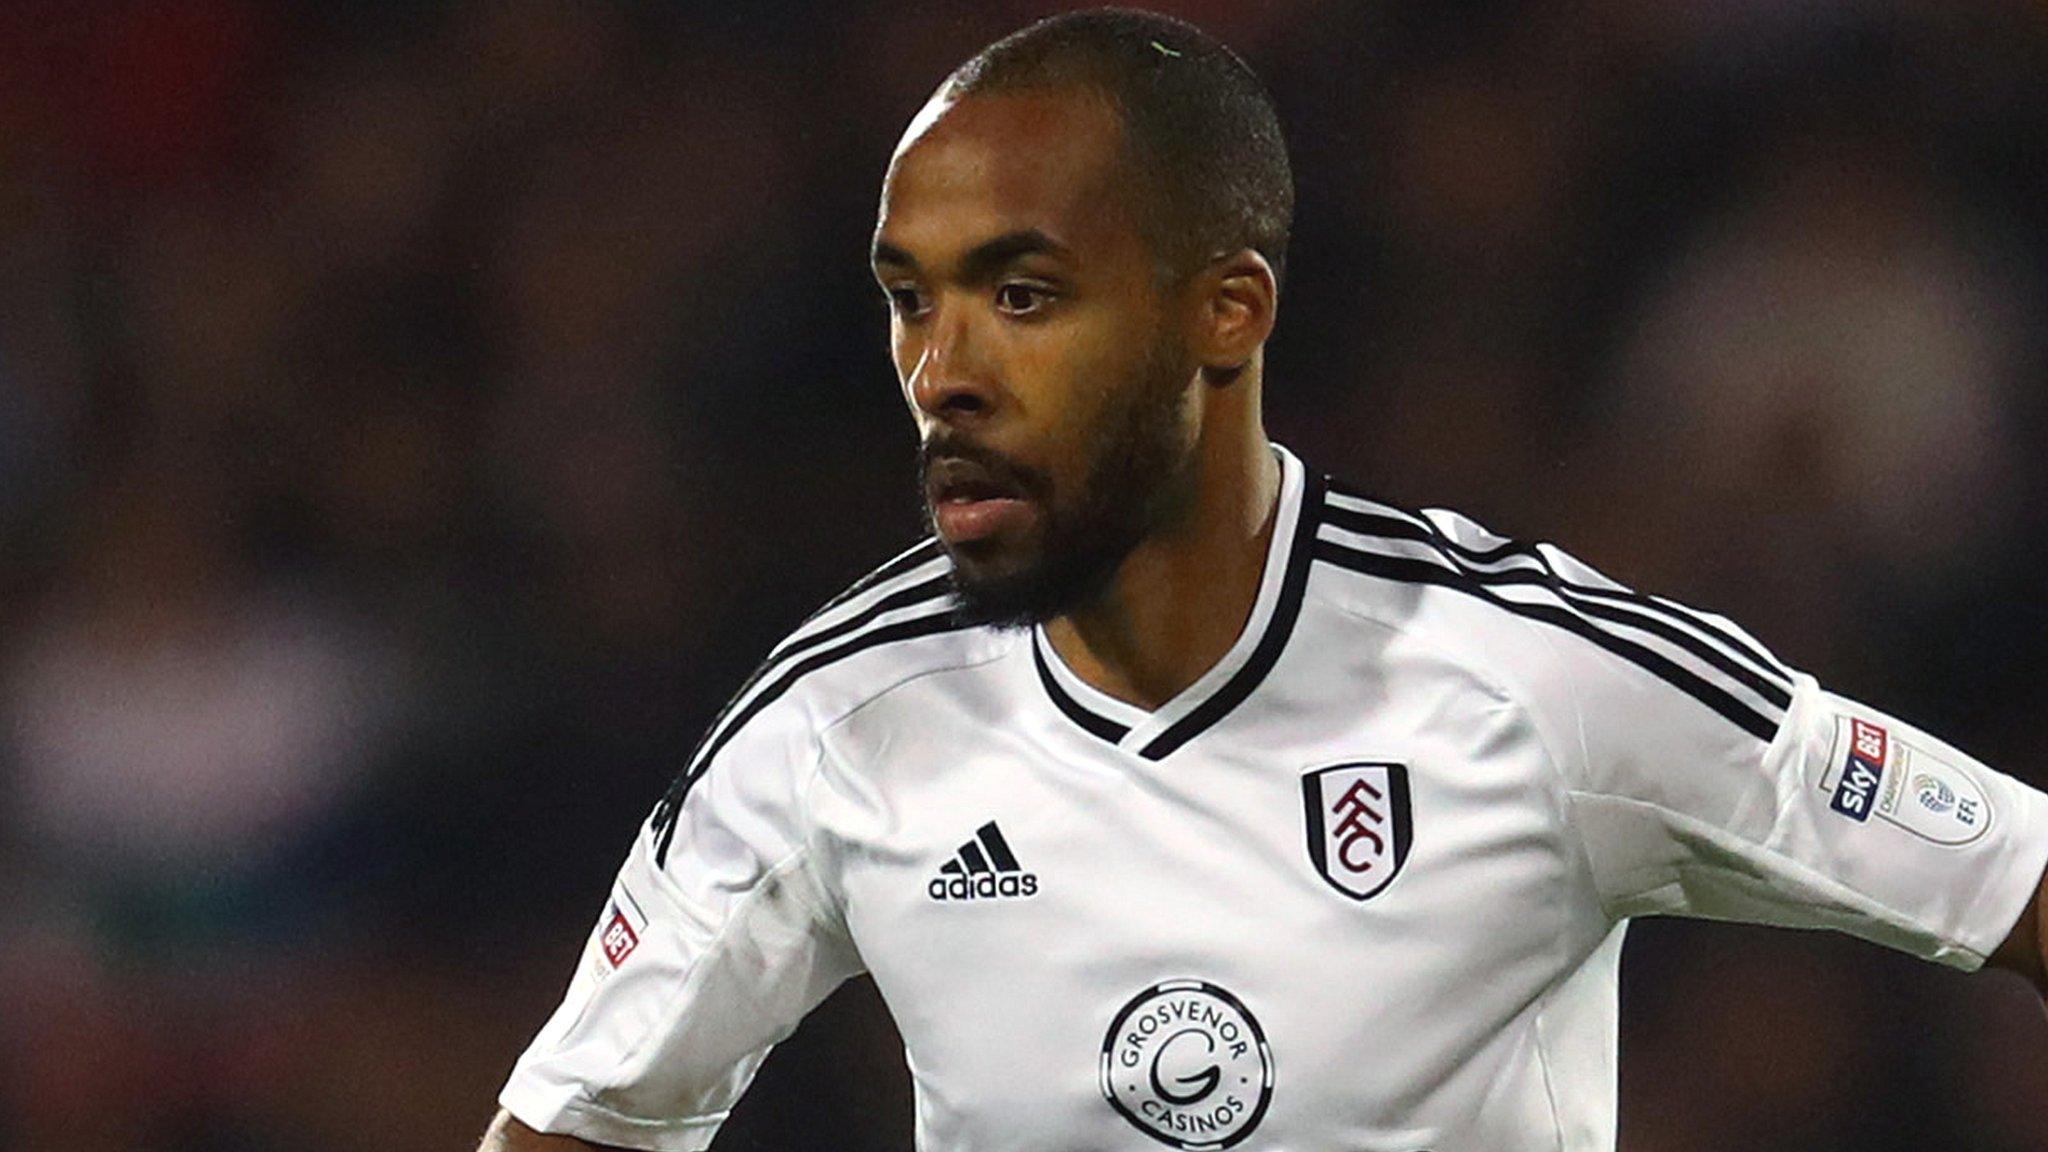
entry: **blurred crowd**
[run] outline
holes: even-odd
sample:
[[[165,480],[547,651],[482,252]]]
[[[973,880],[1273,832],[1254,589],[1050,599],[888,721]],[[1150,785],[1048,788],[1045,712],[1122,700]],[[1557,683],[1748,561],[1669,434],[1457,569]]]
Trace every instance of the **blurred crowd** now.
[[[886,357],[884,310],[864,266],[878,180],[900,127],[952,65],[1049,3],[565,4],[542,0],[272,6],[245,0],[27,0],[0,6],[0,1151],[423,1152],[473,1143],[510,1061],[554,1004],[627,841],[727,692],[808,608],[918,534],[912,438]],[[1315,464],[1402,503],[1452,505],[1503,531],[1556,540],[1617,577],[1736,617],[1794,664],[2045,785],[2048,430],[2048,8],[2023,0],[1589,0],[1567,3],[1159,0],[1234,44],[1272,84],[1290,135],[1302,203],[1267,391],[1271,430]],[[1624,1002],[1624,1152],[2015,1152],[2048,1144],[2048,1022],[2018,982],[1940,972],[1847,941],[1751,929],[1644,923],[1633,931]],[[864,1151],[909,1147],[908,1081],[885,1012],[860,986],[833,1002],[772,1060],[720,1147]]]

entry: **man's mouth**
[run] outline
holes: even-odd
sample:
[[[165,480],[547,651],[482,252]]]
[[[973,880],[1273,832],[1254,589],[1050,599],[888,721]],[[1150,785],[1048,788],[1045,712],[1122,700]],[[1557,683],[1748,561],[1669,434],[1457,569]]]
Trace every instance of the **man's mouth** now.
[[[1033,512],[1031,501],[1020,483],[978,461],[957,457],[944,457],[931,461],[926,474],[926,496],[936,529],[945,542],[956,546],[978,542],[1020,526]]]

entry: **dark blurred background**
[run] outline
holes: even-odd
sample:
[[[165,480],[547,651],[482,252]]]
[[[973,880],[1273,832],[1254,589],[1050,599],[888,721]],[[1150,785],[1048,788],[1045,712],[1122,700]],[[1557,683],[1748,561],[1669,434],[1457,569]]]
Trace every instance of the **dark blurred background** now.
[[[809,607],[916,536],[912,440],[886,357],[884,310],[864,264],[878,179],[901,126],[954,63],[1051,4],[390,2],[325,5],[18,0],[0,7],[0,1149],[191,1152],[468,1150],[513,1058],[556,1001],[628,839],[726,693]],[[1267,400],[1273,433],[1317,464],[1400,502],[1457,506],[1500,530],[1557,540],[1620,578],[1728,613],[1799,665],[2038,783],[2048,782],[2044,332],[2048,311],[2048,5],[1984,0],[1593,0],[1563,3],[1162,2],[1234,43],[1273,84],[1297,160],[1301,210]],[[1622,1147],[1630,1152],[2001,1152],[2048,1147],[2048,1022],[2017,981],[1939,971],[1844,940],[1732,927],[1643,923],[1633,931],[1624,1001]],[[884,1011],[859,983],[778,1052],[721,1140],[722,1149],[907,1149],[908,1081]]]

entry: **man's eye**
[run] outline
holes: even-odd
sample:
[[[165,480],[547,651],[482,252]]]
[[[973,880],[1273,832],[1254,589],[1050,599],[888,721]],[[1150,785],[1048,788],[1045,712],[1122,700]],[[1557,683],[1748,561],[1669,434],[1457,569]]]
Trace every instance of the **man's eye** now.
[[[922,310],[922,300],[916,290],[908,288],[889,288],[885,291],[891,311],[900,316],[915,316]]]
[[[1050,292],[1042,287],[1027,284],[1013,283],[1002,285],[996,292],[996,303],[999,310],[1014,315],[1027,315],[1042,311],[1050,298]]]

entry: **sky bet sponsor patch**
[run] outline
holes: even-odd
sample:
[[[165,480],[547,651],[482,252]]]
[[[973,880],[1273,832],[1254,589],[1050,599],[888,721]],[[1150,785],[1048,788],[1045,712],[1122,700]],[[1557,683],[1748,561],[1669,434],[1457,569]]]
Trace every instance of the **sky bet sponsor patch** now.
[[[1834,746],[1819,787],[1830,796],[1829,808],[1850,820],[1866,823],[1874,813],[1883,821],[1936,844],[1961,845],[1975,841],[1989,830],[1994,815],[1982,789],[1966,768],[1944,759],[1924,747],[1901,740],[1887,728],[1855,717],[1837,717]]]
[[[1878,788],[1883,779],[1890,748],[1889,733],[1883,728],[1856,718],[1849,718],[1850,744],[1848,755],[1832,795],[1831,806],[1834,810],[1860,823],[1867,820],[1876,802]]]
[[[647,920],[630,893],[621,884],[615,888],[613,899],[607,906],[597,932],[589,948],[590,963],[597,978],[603,980],[625,963],[639,945],[640,934],[646,930]]]

